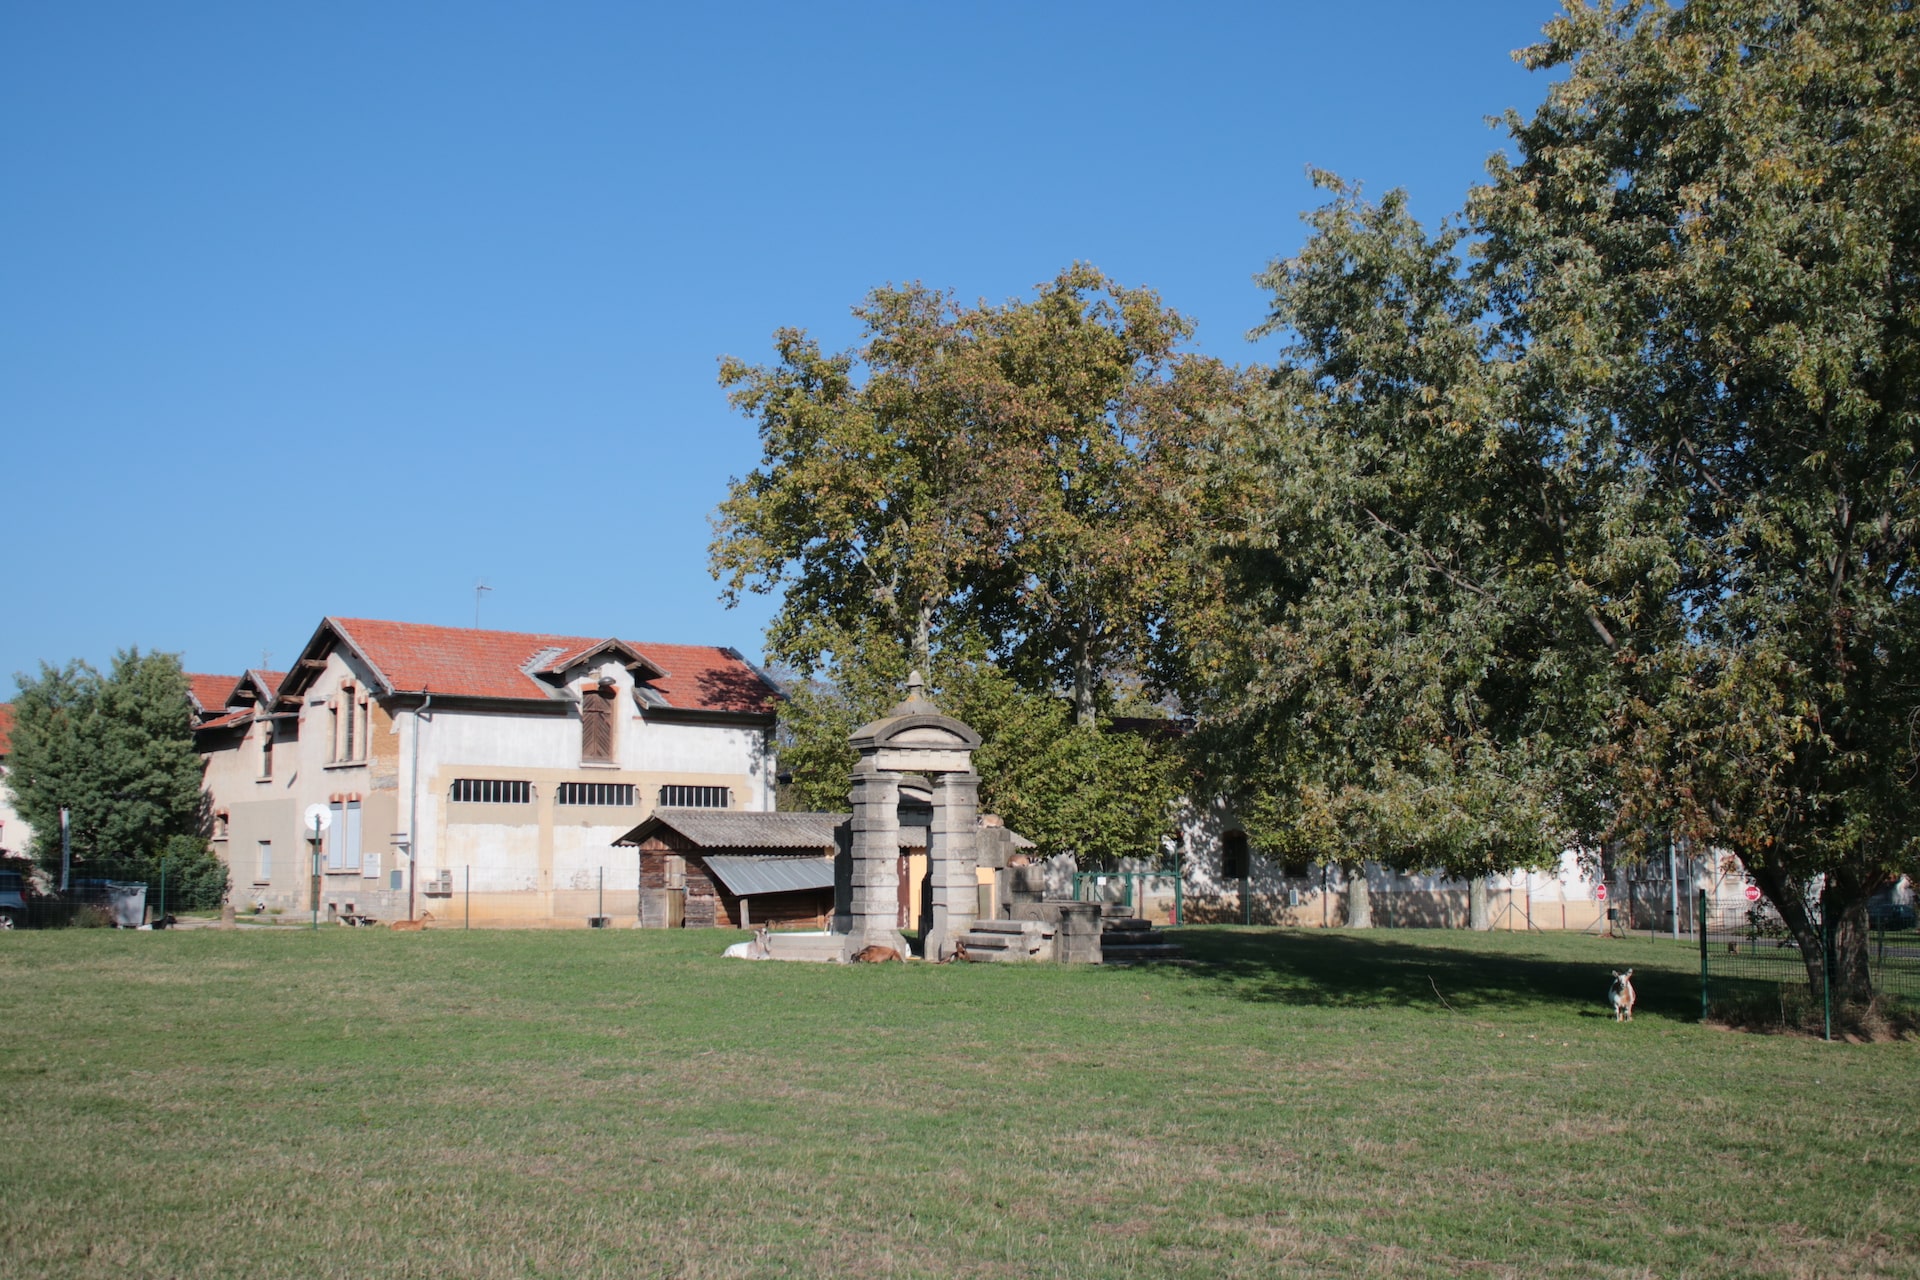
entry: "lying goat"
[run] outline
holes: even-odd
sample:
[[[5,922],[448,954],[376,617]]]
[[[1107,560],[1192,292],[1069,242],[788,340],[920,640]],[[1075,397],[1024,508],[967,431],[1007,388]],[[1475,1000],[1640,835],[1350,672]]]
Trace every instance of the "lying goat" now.
[[[1636,995],[1631,980],[1634,971],[1630,967],[1626,972],[1613,971],[1611,984],[1608,994],[1608,1002],[1613,1011],[1615,1021],[1628,1021],[1632,1020]]]

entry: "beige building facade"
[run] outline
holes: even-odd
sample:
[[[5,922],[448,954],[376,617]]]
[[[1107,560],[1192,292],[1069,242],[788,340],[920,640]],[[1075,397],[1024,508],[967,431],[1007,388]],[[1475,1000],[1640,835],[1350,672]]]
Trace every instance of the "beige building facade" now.
[[[32,830],[13,808],[8,782],[8,764],[11,752],[11,738],[14,719],[12,703],[0,703],[0,857],[25,857],[31,848]]]
[[[732,649],[528,633],[470,630],[361,619],[326,618],[288,673],[249,672],[238,681],[220,715],[206,715],[195,732],[205,760],[215,845],[230,867],[232,899],[240,908],[394,920],[450,913],[455,894],[484,898],[488,923],[588,923],[580,895],[611,880],[637,902],[638,855],[612,843],[659,808],[772,810],[774,686]]]

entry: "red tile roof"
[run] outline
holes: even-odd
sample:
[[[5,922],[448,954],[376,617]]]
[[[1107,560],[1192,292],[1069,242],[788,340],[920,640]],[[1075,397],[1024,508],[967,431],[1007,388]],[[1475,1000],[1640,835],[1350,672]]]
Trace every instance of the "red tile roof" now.
[[[249,669],[243,680],[252,679],[261,692],[260,696],[267,702],[271,702],[286,677],[287,672],[262,669]]]
[[[430,692],[455,697],[550,701],[555,687],[527,673],[566,655],[580,653],[606,643],[607,638],[467,629],[368,619],[327,618],[320,631],[331,627],[350,643],[394,692]],[[673,709],[758,714],[770,713],[775,692],[743,658],[719,647],[628,642],[629,647],[665,674],[644,682]]]
[[[14,710],[11,703],[0,703],[0,757],[4,757],[10,753],[10,740],[14,722]]]
[[[199,711],[217,713],[228,706],[229,699],[239,682],[240,676],[187,673],[191,697],[198,705]]]
[[[243,709],[208,719],[193,727],[197,730],[209,730],[223,728],[237,724],[251,722],[255,713],[249,709]]]

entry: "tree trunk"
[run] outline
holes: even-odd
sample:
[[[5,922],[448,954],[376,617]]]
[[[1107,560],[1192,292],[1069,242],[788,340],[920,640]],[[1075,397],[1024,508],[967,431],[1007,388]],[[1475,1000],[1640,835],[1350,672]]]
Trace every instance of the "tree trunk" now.
[[[1803,884],[1775,868],[1747,866],[1750,873],[1770,904],[1776,909],[1799,950],[1807,973],[1811,998],[1817,1005],[1823,998],[1825,979],[1825,957],[1818,924],[1805,901]]]
[[[1075,648],[1073,674],[1074,681],[1073,694],[1076,726],[1089,728],[1097,725],[1097,710],[1095,698],[1095,674],[1089,645],[1083,641]]]
[[[1481,874],[1469,878],[1468,889],[1468,926],[1471,931],[1486,931],[1490,929],[1489,892],[1487,878]]]
[[[1869,938],[1866,908],[1866,894],[1851,894],[1845,899],[1830,897],[1828,903],[1831,924],[1835,990],[1836,1000],[1864,1003],[1871,998],[1871,980]]]
[[[1830,924],[1833,965],[1831,996],[1836,1006],[1849,1003],[1862,1004],[1872,998],[1866,910],[1866,900],[1884,884],[1864,884],[1845,874],[1828,874],[1820,915],[1805,903],[1805,885],[1774,868],[1749,869],[1754,879],[1782,918],[1799,949],[1808,978],[1810,997],[1818,1004],[1825,996],[1827,944],[1821,925],[1822,917]]]
[[[1371,928],[1370,901],[1365,864],[1348,871],[1347,894],[1347,924],[1349,928],[1364,929]]]

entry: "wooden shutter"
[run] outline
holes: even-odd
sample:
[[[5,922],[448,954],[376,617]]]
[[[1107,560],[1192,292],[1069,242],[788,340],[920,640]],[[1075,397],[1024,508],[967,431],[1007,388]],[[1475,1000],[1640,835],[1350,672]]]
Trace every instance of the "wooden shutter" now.
[[[343,870],[356,871],[360,869],[361,855],[361,804],[357,801],[347,801],[344,808]]]
[[[604,761],[613,759],[613,693],[609,690],[590,688],[584,692],[581,708],[582,722],[582,759]]]

